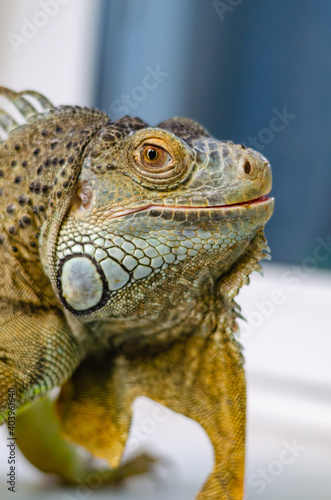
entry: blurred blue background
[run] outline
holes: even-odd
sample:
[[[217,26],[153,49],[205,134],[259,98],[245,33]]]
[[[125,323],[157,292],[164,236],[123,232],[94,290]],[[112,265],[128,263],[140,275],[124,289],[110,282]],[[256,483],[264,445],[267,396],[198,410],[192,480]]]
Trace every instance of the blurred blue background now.
[[[331,245],[327,243],[331,230],[331,136],[330,132],[331,32],[330,27],[331,3],[323,1],[287,0],[142,0],[138,2],[127,0],[103,0],[99,34],[97,81],[95,83],[94,105],[108,111],[113,120],[125,114],[137,115],[153,125],[174,115],[188,116],[199,121],[217,138],[243,143],[261,151],[272,164],[274,180],[272,192],[276,199],[276,209],[266,231],[274,260],[312,266],[331,267]]]

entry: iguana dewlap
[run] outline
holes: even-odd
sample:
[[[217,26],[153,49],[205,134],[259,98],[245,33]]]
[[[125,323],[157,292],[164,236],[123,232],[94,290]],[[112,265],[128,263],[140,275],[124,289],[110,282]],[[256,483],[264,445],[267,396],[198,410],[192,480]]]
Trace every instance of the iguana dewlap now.
[[[16,93],[0,87],[0,95],[17,108],[24,123],[19,125],[8,111],[0,111],[0,266],[0,387],[1,423],[6,420],[9,388],[14,388],[17,407],[22,409],[17,424],[18,442],[25,455],[40,469],[60,474],[69,481],[84,482],[92,467],[84,462],[75,445],[58,435],[53,443],[50,435],[60,431],[73,442],[83,446],[95,456],[106,458],[113,467],[118,467],[130,427],[132,401],[139,395],[145,395],[199,422],[206,430],[213,444],[215,455],[214,468],[197,499],[238,500],[243,498],[245,435],[245,380],[240,346],[234,337],[238,307],[233,300],[251,272],[260,269],[258,261],[268,256],[263,229],[273,210],[273,199],[266,196],[271,188],[271,171],[269,163],[260,153],[229,141],[218,141],[196,122],[185,118],[174,118],[151,127],[139,119],[126,116],[115,122],[98,110],[65,106],[54,108],[45,97],[30,91]],[[55,417],[52,405],[43,396],[56,386],[62,386]]]

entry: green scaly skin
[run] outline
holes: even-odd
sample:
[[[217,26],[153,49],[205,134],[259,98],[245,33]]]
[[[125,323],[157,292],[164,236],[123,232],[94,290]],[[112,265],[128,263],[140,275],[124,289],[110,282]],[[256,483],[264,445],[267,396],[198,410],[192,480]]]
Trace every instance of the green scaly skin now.
[[[218,141],[197,123],[185,118],[173,118],[152,128],[137,118],[125,117],[114,123],[103,113],[96,110],[67,107],[54,108],[46,98],[30,91],[18,93],[0,87],[0,94],[16,106],[27,123],[20,127],[6,111],[0,112],[0,128],[4,139],[0,144],[0,258],[2,272],[0,278],[0,402],[2,423],[7,418],[8,388],[14,387],[17,408],[21,411],[17,423],[18,441],[26,456],[42,470],[55,472],[68,481],[87,482],[88,474],[95,469],[74,443],[82,446],[95,456],[107,459],[112,468],[118,468],[130,426],[132,401],[139,395],[145,395],[199,422],[207,431],[215,450],[214,469],[196,499],[240,500],[243,496],[245,437],[245,380],[240,346],[234,338],[238,308],[233,299],[252,271],[260,269],[258,261],[268,256],[263,229],[273,210],[273,199],[266,197],[272,187],[270,163],[259,153],[228,141]],[[55,386],[62,387],[56,411],[44,396]],[[29,444],[37,414],[50,424],[38,428],[34,450]],[[60,452],[52,452],[52,443],[60,443]]]

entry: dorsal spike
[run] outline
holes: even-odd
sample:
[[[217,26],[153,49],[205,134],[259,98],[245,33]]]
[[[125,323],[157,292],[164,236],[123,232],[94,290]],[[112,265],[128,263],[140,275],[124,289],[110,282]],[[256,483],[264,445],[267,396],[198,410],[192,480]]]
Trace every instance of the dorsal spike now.
[[[31,97],[40,105],[41,109],[42,112],[47,111],[55,106],[43,95],[35,91],[31,90],[25,90],[18,93],[23,97]]]
[[[4,87],[0,87],[0,96],[3,97],[13,104],[17,110],[21,113],[25,120],[28,120],[29,117],[33,115],[37,112],[35,108],[20,94],[22,93],[17,93],[10,89]]]
[[[11,130],[15,128],[19,125],[17,121],[7,113],[5,111],[0,109],[0,127],[7,133],[5,134],[9,134]]]
[[[44,96],[36,91],[28,90],[24,90],[20,92],[14,92],[13,90],[0,86],[0,96],[10,103],[17,110],[21,116],[21,121],[18,115],[14,117],[12,116],[13,110],[6,110],[6,105],[4,105],[5,110],[0,108],[0,129],[8,136],[10,132],[25,122],[26,123],[41,113],[44,113],[54,108],[51,102]],[[0,136],[0,142],[4,138]]]

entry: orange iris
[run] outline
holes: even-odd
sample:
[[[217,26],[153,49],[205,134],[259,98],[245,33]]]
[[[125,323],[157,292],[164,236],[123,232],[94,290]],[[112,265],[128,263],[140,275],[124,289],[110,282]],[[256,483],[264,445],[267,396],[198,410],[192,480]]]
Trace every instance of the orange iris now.
[[[162,148],[158,146],[146,144],[141,151],[141,160],[144,165],[148,167],[163,167],[169,160],[169,156],[167,152]]]

